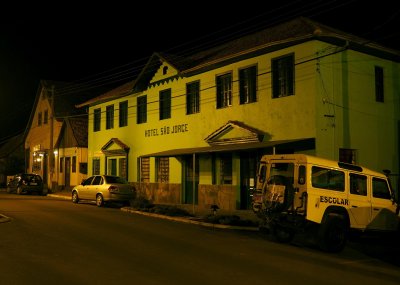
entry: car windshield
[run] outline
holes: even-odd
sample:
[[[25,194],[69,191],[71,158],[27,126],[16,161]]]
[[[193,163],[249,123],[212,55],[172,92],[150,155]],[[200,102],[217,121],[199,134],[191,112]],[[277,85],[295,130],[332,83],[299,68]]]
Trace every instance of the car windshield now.
[[[105,176],[106,183],[109,184],[127,184],[127,182],[125,178],[116,176]]]
[[[37,175],[29,174],[24,174],[26,175],[22,175],[22,179],[26,181],[35,181],[39,182],[41,181],[41,177]]]

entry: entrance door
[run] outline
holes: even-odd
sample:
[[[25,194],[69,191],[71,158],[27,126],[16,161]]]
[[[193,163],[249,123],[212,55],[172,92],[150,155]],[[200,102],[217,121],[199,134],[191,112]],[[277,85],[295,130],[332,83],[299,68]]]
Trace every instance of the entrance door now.
[[[256,172],[258,157],[256,152],[244,152],[240,154],[240,183],[241,187],[240,192],[240,209],[251,209],[251,187],[255,187]]]
[[[70,185],[70,172],[71,158],[69,157],[65,157],[65,189],[69,189]]]
[[[193,171],[193,156],[185,156],[184,159],[184,185],[185,189],[184,198],[184,203],[189,204],[198,204],[198,194],[199,174],[199,160],[197,155],[195,158],[195,171]],[[193,187],[193,183],[194,185],[194,190]],[[194,203],[193,200],[193,196],[194,198]]]

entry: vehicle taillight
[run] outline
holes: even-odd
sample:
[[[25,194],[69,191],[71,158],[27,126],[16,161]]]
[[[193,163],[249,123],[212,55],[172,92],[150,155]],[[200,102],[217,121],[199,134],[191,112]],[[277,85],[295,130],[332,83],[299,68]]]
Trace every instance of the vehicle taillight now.
[[[108,188],[109,192],[118,192],[118,187],[117,187],[113,185]]]

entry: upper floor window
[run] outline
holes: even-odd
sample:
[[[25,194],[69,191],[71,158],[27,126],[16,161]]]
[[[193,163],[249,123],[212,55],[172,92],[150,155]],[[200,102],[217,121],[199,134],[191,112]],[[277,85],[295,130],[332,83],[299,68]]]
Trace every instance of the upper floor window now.
[[[376,102],[384,102],[384,81],[383,68],[381,67],[375,66],[375,90]]]
[[[39,112],[38,115],[38,122],[37,120],[38,126],[40,126],[42,125],[42,112]]]
[[[257,66],[253,66],[251,67],[239,70],[239,88],[240,104],[244,104],[249,103],[256,102],[257,80]]]
[[[147,121],[147,97],[145,94],[144,96],[138,97],[137,100],[137,124],[146,123]]]
[[[160,120],[167,119],[171,117],[171,89],[166,89],[168,90],[164,90],[160,91],[159,96],[159,116]]]
[[[227,107],[232,105],[232,75],[233,74],[230,73],[222,75],[216,77],[217,93],[217,109]]]
[[[272,89],[273,95],[272,93],[273,98],[277,98],[292,95],[294,95],[294,54],[277,58],[272,60]]]
[[[93,118],[93,130],[94,132],[99,131],[100,131],[101,117],[101,110],[99,107],[98,109],[94,109]]]
[[[124,101],[119,103],[119,127],[123,127],[128,125],[128,101]]]
[[[192,82],[187,84],[186,87],[186,113],[189,114],[199,113],[200,105],[200,83],[201,82],[197,81],[196,82]]]
[[[47,124],[48,122],[48,110],[45,110],[44,113],[43,124]]]
[[[110,129],[114,128],[114,105],[110,105],[106,107],[106,129]]]

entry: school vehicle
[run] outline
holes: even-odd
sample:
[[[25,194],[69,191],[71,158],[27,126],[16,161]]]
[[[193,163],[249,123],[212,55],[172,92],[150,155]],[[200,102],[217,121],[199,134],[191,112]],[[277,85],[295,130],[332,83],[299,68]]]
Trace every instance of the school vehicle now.
[[[252,200],[253,211],[262,219],[261,226],[266,228],[281,242],[289,242],[300,231],[308,231],[313,233],[316,241],[322,250],[333,252],[341,251],[345,246],[350,231],[364,232],[369,231],[399,231],[399,204],[396,200],[390,181],[386,175],[361,166],[339,162],[303,154],[284,154],[280,155],[263,155],[258,172],[256,187]]]

